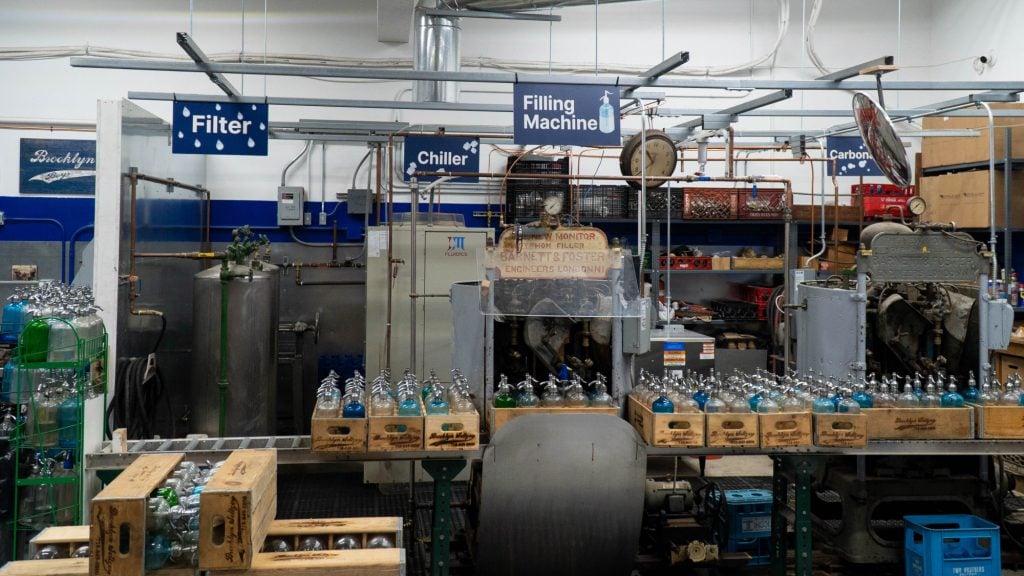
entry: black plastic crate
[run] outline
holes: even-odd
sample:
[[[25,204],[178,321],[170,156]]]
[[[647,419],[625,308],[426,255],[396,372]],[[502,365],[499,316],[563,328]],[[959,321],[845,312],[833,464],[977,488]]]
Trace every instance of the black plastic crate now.
[[[519,179],[509,178],[505,181],[506,197],[506,221],[513,222],[517,220],[538,218],[543,211],[545,199],[551,196],[555,196],[561,199],[561,212],[564,213],[569,207],[569,180],[542,178]],[[507,164],[508,175],[523,174],[550,174],[569,175],[569,161],[567,157],[555,158],[532,156],[509,157]]]
[[[656,188],[647,190],[646,203],[647,219],[664,219],[666,215],[666,188]],[[679,188],[669,188],[669,201],[671,205],[671,218],[679,218],[683,210],[683,190]],[[627,217],[633,218],[637,216],[638,212],[639,190],[629,194],[629,203]]]
[[[746,319],[754,320],[758,319],[759,313],[758,305],[737,300],[725,299],[717,299],[709,302],[709,307],[718,314],[720,318],[741,320]]]
[[[623,218],[627,217],[629,197],[632,193],[632,189],[627,186],[603,185],[584,185],[573,192],[573,212],[580,220],[594,220]]]

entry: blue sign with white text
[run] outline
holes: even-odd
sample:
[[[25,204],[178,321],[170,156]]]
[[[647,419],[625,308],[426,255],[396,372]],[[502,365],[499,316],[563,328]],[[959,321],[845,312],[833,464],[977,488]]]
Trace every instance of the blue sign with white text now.
[[[884,176],[873,159],[867,147],[860,136],[844,136],[840,137],[830,136],[827,140],[827,151],[829,159],[835,159],[835,176],[852,176],[856,177],[865,176]],[[833,176],[833,163],[828,161],[828,175]]]
[[[577,145],[584,146],[621,145],[619,118],[619,89],[613,86],[518,83],[514,85],[514,143],[528,145]]]
[[[469,172],[478,173],[480,168],[479,147],[479,140],[475,138],[432,136],[406,136],[404,143],[404,178],[407,182],[416,172],[436,173],[438,175],[416,176],[419,182],[432,182],[450,173]],[[451,182],[476,183],[480,180],[476,177],[455,177]]]
[[[96,155],[96,140],[40,139],[22,138],[20,142],[20,180],[19,193],[24,194],[48,194],[95,195]]]
[[[268,106],[264,104],[253,104],[175,101],[172,126],[173,140],[172,152],[176,154],[245,155],[267,156],[268,151]]]

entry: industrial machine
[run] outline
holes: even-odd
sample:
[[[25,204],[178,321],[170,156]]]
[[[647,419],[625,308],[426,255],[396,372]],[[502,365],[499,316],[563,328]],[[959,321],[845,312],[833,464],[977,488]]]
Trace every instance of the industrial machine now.
[[[394,221],[393,227],[371,227],[368,232],[367,264],[366,347],[366,373],[375,374],[382,368],[389,368],[393,374],[400,374],[407,368],[418,374],[427,374],[432,368],[444,382],[450,379],[452,308],[448,297],[453,283],[480,280],[484,277],[482,254],[486,245],[493,240],[493,230],[464,227],[461,215],[437,214],[418,214],[417,223],[408,218]],[[415,337],[415,347],[410,346]]]
[[[638,376],[641,369],[656,375],[667,374],[674,376],[682,376],[686,371],[706,375],[715,367],[715,338],[688,330],[679,325],[668,325],[651,330],[649,351],[636,357],[634,378]]]

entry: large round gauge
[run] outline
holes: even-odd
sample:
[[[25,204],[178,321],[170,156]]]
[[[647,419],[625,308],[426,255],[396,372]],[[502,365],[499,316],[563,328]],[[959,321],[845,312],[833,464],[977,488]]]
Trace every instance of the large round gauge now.
[[[626,141],[620,156],[620,171],[625,176],[646,176],[646,184],[648,188],[658,187],[666,182],[665,178],[670,177],[675,171],[678,160],[675,144],[669,136],[660,130],[647,130],[646,135],[646,148],[642,134],[638,133]],[[635,188],[641,188],[640,179],[627,181],[629,185]]]
[[[544,198],[544,212],[551,216],[556,216],[562,211],[562,198],[557,195],[552,195]]]
[[[927,202],[921,196],[915,196],[910,198],[909,198],[906,205],[909,212],[915,216],[921,216],[927,209]]]

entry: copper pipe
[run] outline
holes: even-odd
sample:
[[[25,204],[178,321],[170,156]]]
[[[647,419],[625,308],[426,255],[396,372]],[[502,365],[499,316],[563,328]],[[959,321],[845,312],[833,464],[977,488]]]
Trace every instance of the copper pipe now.
[[[203,260],[210,259],[221,259],[226,256],[226,252],[135,252],[135,258],[168,258],[191,259],[199,259]]]
[[[526,180],[543,179],[580,180],[603,180],[616,181],[637,180],[637,176],[625,176],[565,174],[509,173],[469,172],[452,172],[445,175],[449,177],[499,178],[508,179]],[[783,178],[760,176],[731,177],[699,177],[691,175],[680,176],[657,177],[656,180],[667,181],[692,182],[745,182],[749,183],[768,182],[789,182]],[[438,174],[431,172],[417,172],[412,175],[420,177],[427,176],[434,176]]]
[[[732,178],[734,174],[734,156],[735,152],[734,143],[734,128],[730,125],[727,132],[728,134],[728,139],[726,145],[726,166],[725,175]]]

